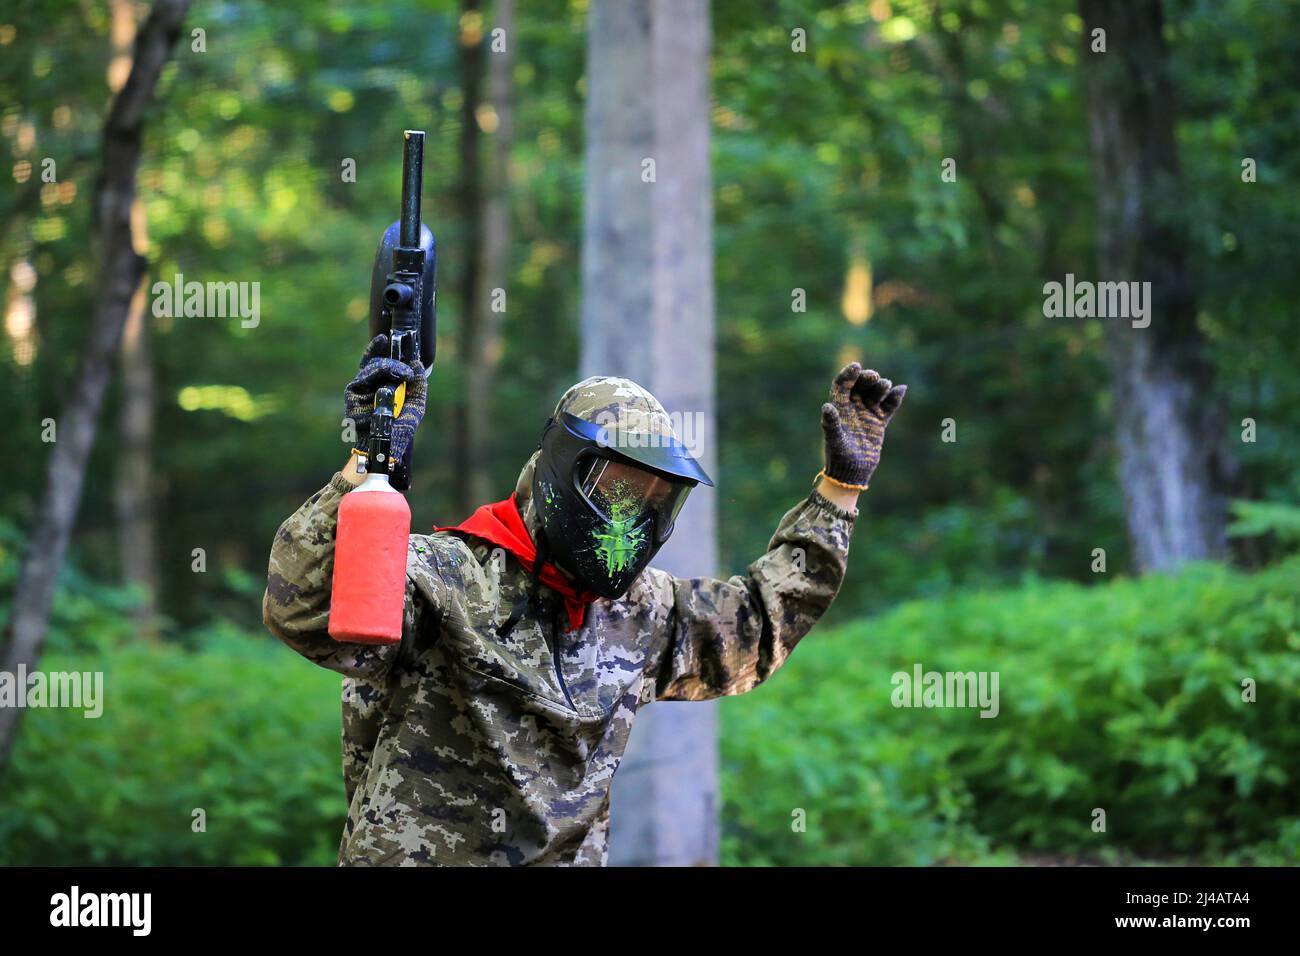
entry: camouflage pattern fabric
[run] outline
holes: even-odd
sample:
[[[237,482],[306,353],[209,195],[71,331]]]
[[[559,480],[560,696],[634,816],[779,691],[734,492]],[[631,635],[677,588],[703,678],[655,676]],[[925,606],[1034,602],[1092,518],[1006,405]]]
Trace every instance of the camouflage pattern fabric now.
[[[566,634],[563,603],[550,588],[505,638],[496,631],[531,584],[516,559],[478,539],[447,533],[410,535],[404,634],[400,644],[376,647],[335,643],[327,634],[334,537],[339,502],[352,486],[338,473],[281,526],[274,539],[264,602],[264,622],[279,639],[313,662],[343,674],[343,767],[349,810],[338,857],[341,865],[603,865],[606,859],[610,787],[639,707],[654,700],[701,700],[746,692],[770,677],[829,606],[843,580],[855,512],[846,512],[815,492],[784,515],[765,554],[729,580],[679,579],[651,566],[622,598],[593,602],[579,631]],[[515,490],[525,524],[535,534],[537,519],[531,494],[535,454],[520,476]]]
[[[609,376],[592,376],[568,388],[557,404],[554,417],[566,412],[603,426],[610,432],[611,446],[617,448],[624,444],[634,445],[642,441],[650,442],[657,438],[676,437],[670,416],[655,396],[643,387],[629,379]]]

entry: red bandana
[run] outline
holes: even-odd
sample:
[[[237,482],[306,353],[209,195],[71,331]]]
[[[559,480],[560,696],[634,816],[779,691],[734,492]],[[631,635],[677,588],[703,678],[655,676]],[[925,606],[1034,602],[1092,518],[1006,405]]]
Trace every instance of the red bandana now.
[[[531,573],[536,559],[536,547],[517,508],[516,497],[513,493],[508,499],[481,506],[465,521],[455,527],[434,527],[437,532],[456,531],[475,536],[507,550]],[[540,576],[541,582],[563,596],[569,625],[568,631],[574,631],[582,626],[587,605],[599,597],[595,593],[577,590],[571,581],[550,561],[543,563]]]

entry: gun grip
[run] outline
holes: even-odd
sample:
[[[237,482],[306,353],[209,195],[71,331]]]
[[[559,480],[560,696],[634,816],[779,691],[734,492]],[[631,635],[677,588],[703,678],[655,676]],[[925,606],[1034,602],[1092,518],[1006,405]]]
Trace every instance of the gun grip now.
[[[394,395],[394,402],[393,415],[395,419],[400,415],[404,402],[406,387],[406,383],[402,382],[397,385]]]

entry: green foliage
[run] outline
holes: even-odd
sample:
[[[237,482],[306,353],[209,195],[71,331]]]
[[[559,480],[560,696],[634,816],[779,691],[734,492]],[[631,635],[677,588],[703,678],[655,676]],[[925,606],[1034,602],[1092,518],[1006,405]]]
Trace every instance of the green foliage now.
[[[50,627],[46,642],[49,649],[71,653],[100,653],[130,640],[135,632],[128,613],[137,605],[137,596],[124,588],[107,585],[87,575],[75,564],[66,561],[60,574],[57,597],[52,606]],[[19,573],[21,557],[26,547],[21,532],[10,522],[0,516],[0,628],[7,624],[10,608],[9,598]]]
[[[1022,855],[1295,864],[1300,852],[1300,558],[1252,575],[1201,565],[1175,577],[1122,580],[1091,588],[1057,582],[908,603],[893,612],[810,635],[787,667],[755,693],[723,703],[724,853],[731,864],[776,865],[1003,863]],[[333,862],[344,815],[338,744],[338,677],[312,667],[268,637],[216,623],[185,635],[184,645],[134,642],[129,621],[130,596],[72,573],[64,577],[42,670],[104,671],[104,715],[90,720],[74,710],[29,710],[10,764],[0,779],[0,863],[325,864]],[[928,671],[999,671],[1000,714],[983,720],[972,710],[895,709],[890,676],[919,662]],[[9,586],[15,561],[0,522],[0,585]],[[1108,833],[1095,835],[1089,827],[1094,806],[1107,810]],[[1257,703],[1241,702],[1241,680],[1257,681]],[[190,830],[195,808],[206,812],[206,833]],[[806,832],[792,832],[796,809],[805,813]]]
[[[1229,525],[1228,534],[1234,537],[1251,537],[1271,534],[1283,543],[1293,545],[1300,544],[1300,507],[1282,502],[1237,500],[1231,503],[1231,510],[1235,520]]]
[[[76,709],[27,710],[18,744],[0,784],[0,864],[275,865],[334,863],[345,810],[338,744],[338,677],[310,666],[268,637],[243,635],[227,627],[211,627],[195,652],[168,645],[135,643],[96,652],[53,652],[42,659],[41,670],[103,671],[103,716],[89,719]],[[192,832],[196,808],[206,813],[206,832]]]
[[[810,636],[769,686],[725,704],[723,744],[727,862],[739,864],[917,864],[998,860],[1010,853],[1072,855],[1105,860],[1144,858],[1296,864],[1300,858],[1300,559],[1251,575],[1206,565],[1175,576],[1118,581],[1093,588],[1058,582],[907,604],[886,615]],[[971,709],[894,708],[890,676],[919,662],[926,671],[998,671],[1001,713],[987,720]],[[1107,813],[1107,833],[1091,831],[1092,811],[1099,806]],[[792,832],[792,810],[807,812],[807,833]],[[1257,683],[1257,702],[1243,703],[1243,680]]]

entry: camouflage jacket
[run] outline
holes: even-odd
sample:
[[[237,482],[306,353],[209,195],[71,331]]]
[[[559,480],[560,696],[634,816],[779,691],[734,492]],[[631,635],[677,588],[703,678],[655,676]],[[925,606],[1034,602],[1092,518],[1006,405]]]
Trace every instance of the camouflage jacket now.
[[[327,634],[334,536],[339,502],[351,486],[338,473],[279,528],[272,547],[263,617],[271,631],[305,658],[343,674],[343,768],[349,808],[340,849],[340,865],[605,864],[610,788],[639,706],[654,700],[702,700],[746,692],[773,674],[831,603],[843,579],[855,512],[846,512],[815,492],[784,515],[765,554],[729,580],[676,578],[653,567],[643,572],[623,598],[593,602],[580,629],[566,634],[563,601],[546,587],[539,605],[502,639],[495,633],[530,582],[516,560],[478,539],[447,533],[410,535],[403,639],[398,645],[368,646],[336,643]],[[530,494],[532,461],[515,490],[526,526],[537,527]]]

